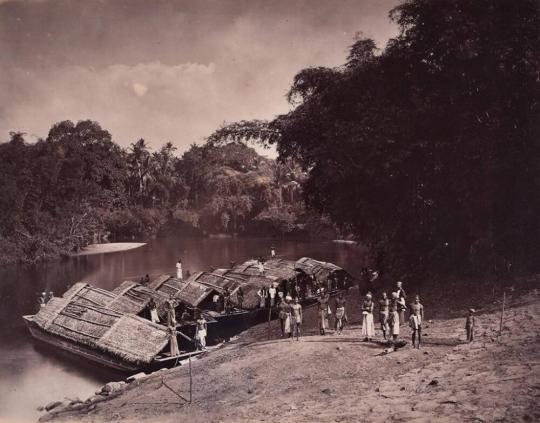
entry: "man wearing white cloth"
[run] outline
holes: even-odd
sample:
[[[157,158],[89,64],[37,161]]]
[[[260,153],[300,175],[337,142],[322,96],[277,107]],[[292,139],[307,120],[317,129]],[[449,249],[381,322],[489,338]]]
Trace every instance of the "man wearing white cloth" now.
[[[375,332],[373,314],[374,304],[372,300],[372,293],[368,292],[362,306],[363,321],[362,326],[362,336],[364,337],[364,341],[369,341],[375,336]]]

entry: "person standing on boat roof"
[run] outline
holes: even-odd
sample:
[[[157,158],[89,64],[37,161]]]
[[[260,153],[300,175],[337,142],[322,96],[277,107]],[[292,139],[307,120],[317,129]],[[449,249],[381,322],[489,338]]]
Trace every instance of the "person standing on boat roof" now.
[[[39,309],[40,309],[46,306],[46,299],[47,295],[46,292],[42,292],[40,297],[38,299],[38,305]]]
[[[270,254],[271,258],[275,258],[276,256],[276,251],[275,247],[272,246],[270,252]]]
[[[262,276],[264,276],[265,268],[264,270],[264,265],[262,261],[262,259],[261,258],[258,262],[257,266],[259,271],[259,275]]]
[[[179,259],[176,265],[176,275],[177,279],[183,280],[182,265],[181,259]]]

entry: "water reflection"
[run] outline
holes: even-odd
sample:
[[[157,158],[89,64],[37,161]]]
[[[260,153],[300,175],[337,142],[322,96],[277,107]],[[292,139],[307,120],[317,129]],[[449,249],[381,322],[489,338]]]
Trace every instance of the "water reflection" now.
[[[353,245],[343,244],[295,242],[253,238],[249,239],[193,239],[167,238],[153,241],[139,249],[104,255],[85,256],[62,261],[31,266],[9,266],[0,268],[0,369],[0,421],[34,421],[40,413],[35,409],[40,405],[66,397],[86,398],[94,392],[97,387],[110,380],[119,380],[123,376],[105,369],[101,369],[76,358],[61,355],[46,347],[34,345],[25,329],[21,316],[35,313],[39,294],[43,291],[52,291],[58,296],[75,282],[86,281],[102,288],[112,289],[125,280],[147,274],[174,274],[176,261],[181,257],[185,270],[192,273],[211,268],[229,267],[231,262],[239,263],[249,258],[269,254],[270,246],[275,246],[279,257],[295,259],[306,256],[333,262],[344,267],[352,273],[357,275],[363,263],[364,255],[361,249]]]

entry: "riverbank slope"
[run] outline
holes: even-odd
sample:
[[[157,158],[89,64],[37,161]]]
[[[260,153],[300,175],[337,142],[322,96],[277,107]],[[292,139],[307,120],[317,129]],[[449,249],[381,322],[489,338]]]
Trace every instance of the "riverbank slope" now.
[[[509,296],[501,339],[497,340],[500,314],[496,306],[486,308],[477,318],[477,340],[471,344],[464,344],[464,318],[426,321],[423,349],[415,350],[409,346],[389,354],[382,354],[383,348],[378,343],[361,343],[358,319],[353,315],[353,324],[340,335],[318,336],[312,329],[299,342],[274,338],[279,330],[276,323],[259,325],[245,332],[235,341],[193,363],[193,401],[191,405],[179,399],[168,386],[187,398],[189,387],[188,366],[157,373],[130,385],[118,396],[97,404],[88,411],[45,415],[42,419],[66,422],[145,421],[175,422],[182,420],[193,422],[269,422],[285,419],[296,422],[385,421],[431,421],[436,417],[441,421],[537,421],[540,417],[540,353],[539,349],[540,323],[537,318],[540,312],[540,291],[534,290],[526,295]],[[308,326],[313,327],[314,309],[307,311]],[[404,329],[403,337],[408,340],[409,330]]]

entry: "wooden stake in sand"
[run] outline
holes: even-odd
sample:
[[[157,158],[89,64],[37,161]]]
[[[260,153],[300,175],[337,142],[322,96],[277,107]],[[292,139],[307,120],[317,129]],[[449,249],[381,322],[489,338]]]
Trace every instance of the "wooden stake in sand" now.
[[[502,334],[503,322],[503,321],[505,305],[506,294],[504,290],[503,292],[503,297],[501,313],[500,318],[500,326],[498,336],[499,340]]]
[[[191,354],[189,357],[189,382],[190,380],[189,389],[189,404],[193,403],[192,402],[192,371],[191,358]]]

